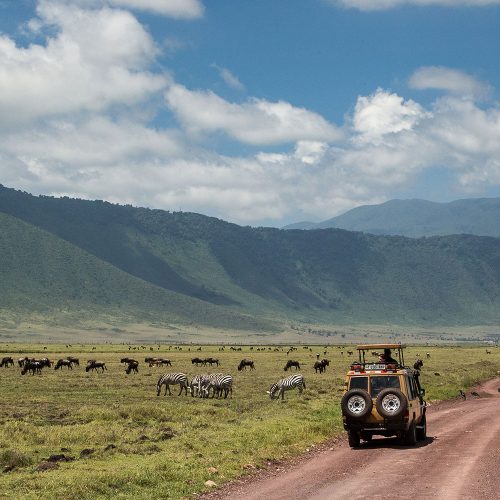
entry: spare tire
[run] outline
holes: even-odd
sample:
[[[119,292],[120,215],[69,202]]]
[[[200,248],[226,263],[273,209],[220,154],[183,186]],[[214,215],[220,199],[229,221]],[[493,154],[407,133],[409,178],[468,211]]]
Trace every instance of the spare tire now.
[[[386,388],[380,392],[376,399],[376,409],[381,416],[389,420],[394,420],[400,418],[406,412],[408,405],[407,397],[398,389],[394,388]]]
[[[369,393],[362,389],[352,389],[345,393],[341,401],[341,406],[343,414],[351,419],[361,419],[370,414],[373,408],[373,402]]]

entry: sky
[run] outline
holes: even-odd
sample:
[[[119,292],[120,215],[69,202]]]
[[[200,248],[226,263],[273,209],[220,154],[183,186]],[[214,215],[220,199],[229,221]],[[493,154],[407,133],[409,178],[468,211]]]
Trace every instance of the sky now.
[[[302,220],[323,221],[360,205],[380,203],[393,198],[419,198],[445,202],[460,198],[500,196],[500,0],[0,0],[0,184],[36,194],[96,199],[174,211],[193,211],[245,225],[279,226]]]

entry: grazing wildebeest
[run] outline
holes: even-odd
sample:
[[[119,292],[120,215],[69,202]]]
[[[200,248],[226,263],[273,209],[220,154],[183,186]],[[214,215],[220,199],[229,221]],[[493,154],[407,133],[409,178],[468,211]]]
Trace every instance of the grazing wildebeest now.
[[[41,363],[42,367],[50,367],[52,366],[52,362],[47,358],[43,358],[39,360],[37,360]]]
[[[91,370],[96,370],[97,372],[100,367],[103,373],[107,369],[105,363],[106,362],[101,362],[94,360],[89,360],[85,369],[87,373]]]
[[[204,361],[204,365],[210,364],[208,365],[212,366],[214,364],[217,366],[219,366],[219,359],[214,358],[212,357],[208,357],[210,358],[206,358],[202,361]]]
[[[426,357],[428,360],[431,356],[429,352],[426,353]]]
[[[196,366],[205,365],[205,360],[197,357],[191,359],[192,364],[195,364]]]
[[[486,350],[486,354],[490,354],[493,352],[491,350],[487,349]]]
[[[0,367],[5,367],[14,366],[14,361],[12,357],[3,357],[0,363]]]
[[[284,371],[288,371],[291,367],[295,367],[297,371],[299,368],[300,370],[300,365],[298,361],[290,360],[288,360],[284,368]]]
[[[69,369],[73,369],[72,364],[72,362],[68,359],[59,359],[56,364],[54,369],[57,370],[62,367],[65,366]]]
[[[43,366],[40,361],[33,361],[29,360],[24,362],[22,372],[21,370],[21,375],[25,375],[29,370],[33,376],[36,373],[40,374],[43,367]]]
[[[138,361],[132,360],[130,360],[126,369],[126,374],[130,374],[133,370],[133,372],[138,373],[138,365],[139,365]]]
[[[120,361],[120,363],[124,363],[127,364],[133,362],[138,362],[135,359],[126,357],[127,358],[122,358]]]
[[[68,356],[66,359],[70,361],[73,364],[79,366],[79,359],[75,357],[71,356]]]
[[[238,369],[238,371],[240,371],[244,369],[246,370],[246,367],[249,366],[251,370],[255,369],[254,362],[251,360],[247,359],[243,359],[239,364]]]

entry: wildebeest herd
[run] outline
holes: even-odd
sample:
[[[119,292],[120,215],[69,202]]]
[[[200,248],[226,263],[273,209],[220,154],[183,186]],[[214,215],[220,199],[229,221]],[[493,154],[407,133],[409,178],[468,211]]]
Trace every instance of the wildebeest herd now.
[[[169,386],[178,385],[180,390],[178,395],[190,393],[192,397],[209,398],[222,398],[232,397],[233,389],[233,376],[224,373],[197,374],[189,382],[187,374],[181,373],[166,373],[159,378],[156,387],[158,397],[164,385],[164,395],[172,394]],[[71,355],[53,362],[45,357],[40,359],[24,357],[18,359],[17,363],[21,369],[21,374],[25,375],[28,371],[31,375],[41,374],[43,369],[52,367],[56,370],[61,370],[65,367],[67,372],[80,364],[79,359]],[[284,392],[296,388],[301,393],[306,386],[303,375],[295,374],[280,380],[271,386],[267,392],[272,399],[284,398]],[[107,369],[105,362],[94,359],[89,359],[85,367],[85,372],[91,372],[104,373]],[[129,357],[121,358],[120,363],[125,365],[125,374],[139,373],[139,361]],[[220,366],[220,360],[212,357],[203,358],[195,357],[190,360],[192,365],[201,366]],[[155,357],[145,357],[144,362],[150,367],[172,366],[170,359]],[[253,360],[245,358],[241,360],[237,367],[240,372],[247,369],[255,370],[255,364]],[[329,363],[326,358],[313,364],[315,372],[323,373]],[[288,359],[283,371],[291,369],[300,370],[300,362]],[[15,360],[11,357],[4,357],[0,362],[0,367],[8,367],[15,366]]]

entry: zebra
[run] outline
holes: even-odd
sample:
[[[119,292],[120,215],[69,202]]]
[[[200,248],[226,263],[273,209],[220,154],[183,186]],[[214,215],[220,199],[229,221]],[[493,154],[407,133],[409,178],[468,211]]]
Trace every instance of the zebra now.
[[[305,380],[301,374],[295,374],[283,379],[278,382],[272,385],[270,389],[267,393],[269,394],[271,399],[279,399],[280,394],[283,401],[284,399],[284,392],[295,388],[299,388],[299,393],[300,395],[305,387],[306,389]]]
[[[159,379],[156,387],[157,391],[157,396],[159,396],[161,391],[161,386],[165,384],[165,391],[164,395],[166,395],[168,390],[169,395],[171,395],[170,387],[168,386],[178,384],[180,387],[180,391],[178,395],[181,395],[184,389],[186,396],[188,389],[188,381],[187,376],[183,373],[166,373]]]
[[[188,389],[191,394],[192,397],[197,396],[202,396],[202,390],[201,392],[202,386],[203,386],[207,383],[208,375],[195,375],[192,379],[189,385]]]
[[[202,389],[203,391],[203,397],[208,397],[211,388],[213,391],[213,397],[217,396],[217,398],[221,397],[224,392],[224,399],[226,399],[230,393],[232,398],[232,388],[233,380],[232,376],[228,375],[220,374],[213,374],[208,376],[208,383],[205,384]]]

